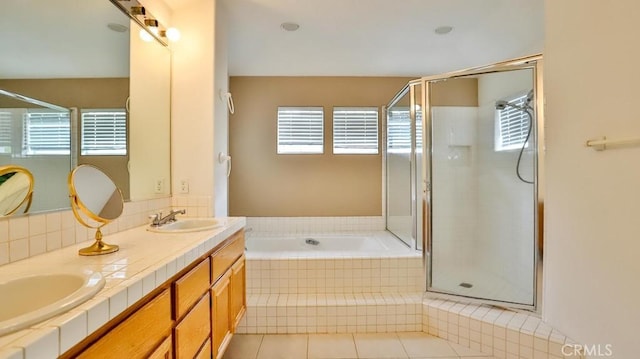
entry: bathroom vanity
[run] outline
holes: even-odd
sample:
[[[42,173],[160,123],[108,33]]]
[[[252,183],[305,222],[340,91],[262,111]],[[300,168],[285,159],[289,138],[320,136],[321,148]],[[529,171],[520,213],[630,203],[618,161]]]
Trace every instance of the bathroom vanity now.
[[[22,331],[0,337],[0,358],[154,358],[221,358],[246,309],[244,218],[225,218],[223,227],[212,230],[188,233],[159,234],[147,231],[145,226],[110,235],[109,240],[120,245],[120,251],[102,256],[84,257],[74,254],[74,246],[12,264],[0,267],[0,276],[25,271],[27,267],[51,268],[57,265],[69,270],[73,267],[101,271],[107,280],[105,287],[92,299],[66,313]],[[68,263],[60,263],[61,258],[68,259]]]

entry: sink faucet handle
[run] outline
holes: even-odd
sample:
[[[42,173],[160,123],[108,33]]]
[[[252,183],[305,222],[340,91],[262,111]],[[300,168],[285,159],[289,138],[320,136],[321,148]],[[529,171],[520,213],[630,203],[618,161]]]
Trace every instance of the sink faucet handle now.
[[[151,226],[155,226],[159,225],[160,220],[162,216],[162,213],[160,212],[158,213],[149,215],[148,218],[152,220]]]

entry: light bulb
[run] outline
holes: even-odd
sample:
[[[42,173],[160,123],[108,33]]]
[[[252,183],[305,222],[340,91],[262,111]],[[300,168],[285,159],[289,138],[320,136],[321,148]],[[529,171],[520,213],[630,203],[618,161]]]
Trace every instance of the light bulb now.
[[[179,40],[181,36],[181,35],[180,31],[177,28],[171,27],[166,30],[166,36],[169,41],[175,42]]]

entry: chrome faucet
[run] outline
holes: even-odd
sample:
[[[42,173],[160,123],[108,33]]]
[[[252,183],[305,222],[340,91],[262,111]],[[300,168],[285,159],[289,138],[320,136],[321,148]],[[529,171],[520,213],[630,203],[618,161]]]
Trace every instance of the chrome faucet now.
[[[162,212],[157,213],[149,216],[149,218],[152,219],[151,227],[158,227],[164,225],[164,224],[176,221],[175,215],[179,214],[183,214],[183,216],[186,212],[185,208],[180,210],[175,210],[177,211],[171,210],[170,212],[167,216],[163,217],[162,216]]]

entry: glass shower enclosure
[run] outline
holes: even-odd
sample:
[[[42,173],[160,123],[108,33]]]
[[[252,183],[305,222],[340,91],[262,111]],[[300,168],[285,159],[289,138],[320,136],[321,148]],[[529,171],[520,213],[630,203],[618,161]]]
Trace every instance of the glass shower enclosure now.
[[[385,161],[387,229],[412,248],[423,251],[427,277],[427,291],[436,296],[466,298],[491,304],[536,310],[540,277],[542,200],[539,168],[542,158],[541,56],[533,56],[477,69],[427,77],[410,82],[386,107],[386,152]]]

